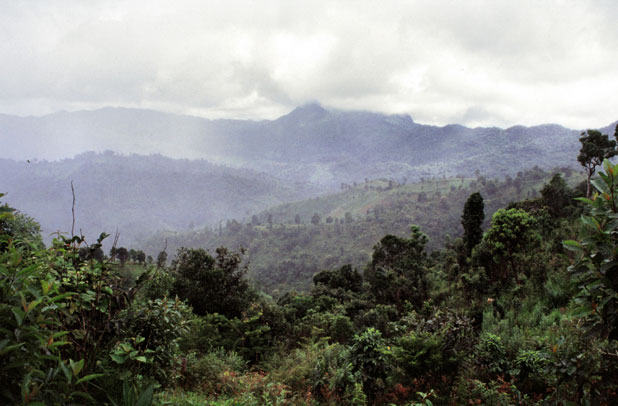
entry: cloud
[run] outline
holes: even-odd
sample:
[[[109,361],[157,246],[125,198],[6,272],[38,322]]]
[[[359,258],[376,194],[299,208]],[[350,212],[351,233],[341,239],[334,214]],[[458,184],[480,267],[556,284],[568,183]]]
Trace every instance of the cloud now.
[[[411,114],[416,121],[434,124],[458,123],[489,126],[554,122],[576,128],[602,126],[618,118],[614,106],[618,105],[618,28],[612,18],[618,11],[615,1],[447,1],[394,1],[379,5],[369,1],[287,1],[262,3],[247,1],[169,1],[7,2],[0,17],[0,57],[9,63],[0,64],[0,113],[34,114],[111,105],[152,108],[179,113],[201,114],[210,117],[273,118],[307,101],[318,100],[328,107]]]

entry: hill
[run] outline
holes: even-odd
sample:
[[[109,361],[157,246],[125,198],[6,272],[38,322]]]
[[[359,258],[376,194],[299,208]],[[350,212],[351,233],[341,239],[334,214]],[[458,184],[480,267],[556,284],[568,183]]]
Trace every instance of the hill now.
[[[103,154],[85,153],[71,159],[54,162],[18,162],[11,160],[0,160],[0,190],[6,194],[5,200],[40,221],[45,237],[55,231],[70,232],[72,223],[72,202],[71,181],[74,186],[76,198],[76,233],[80,230],[93,242],[100,232],[114,233],[118,229],[123,244],[130,244],[139,235],[152,233],[159,230],[183,230],[215,224],[222,219],[243,217],[280,203],[315,195],[316,189],[311,186],[284,182],[269,175],[246,169],[235,169],[212,164],[204,160],[175,160],[158,155],[144,156],[137,155],[123,156],[108,152]]]
[[[162,232],[137,244],[154,257],[166,244],[171,255],[180,247],[204,247],[213,252],[217,246],[246,249],[250,274],[260,287],[274,293],[295,289],[304,290],[310,287],[313,275],[320,270],[333,269],[349,263],[360,268],[369,261],[373,246],[386,234],[408,236],[412,224],[419,225],[429,238],[428,249],[441,248],[449,235],[454,238],[462,234],[460,220],[465,201],[472,192],[479,191],[485,198],[485,225],[489,224],[492,213],[513,201],[535,197],[554,172],[561,172],[570,184],[578,184],[583,178],[573,173],[568,167],[549,172],[537,167],[529,171],[521,172],[514,178],[508,177],[503,180],[476,178],[454,178],[432,179],[413,184],[398,184],[383,179],[355,185],[345,185],[341,192],[297,202],[279,205],[243,221],[229,220],[225,227],[203,229],[185,233]]]
[[[460,125],[432,126],[417,123],[408,115],[387,115],[362,111],[344,111],[327,109],[317,104],[307,104],[275,120],[252,121],[248,120],[215,120],[136,109],[108,108],[92,111],[65,112],[39,117],[21,117],[0,115],[0,142],[3,146],[0,157],[22,160],[31,159],[63,159],[90,150],[98,151],[113,150],[121,153],[162,154],[175,158],[204,159],[235,166],[255,169],[289,181],[311,182],[338,188],[341,182],[349,183],[384,177],[401,181],[431,176],[471,176],[478,170],[481,174],[493,176],[511,175],[536,165],[544,169],[567,165],[577,165],[575,158],[580,147],[578,139],[580,132],[552,124],[531,127],[515,126],[507,129],[493,128],[468,128]],[[612,135],[615,124],[601,130]]]

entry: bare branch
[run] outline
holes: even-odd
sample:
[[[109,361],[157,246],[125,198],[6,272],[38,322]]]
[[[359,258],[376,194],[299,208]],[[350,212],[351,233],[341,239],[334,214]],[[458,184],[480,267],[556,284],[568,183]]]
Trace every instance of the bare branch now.
[[[71,181],[72,201],[72,218],[71,237],[75,236],[74,235],[75,221],[75,204],[76,200],[75,196],[75,192],[74,188],[73,181]]]

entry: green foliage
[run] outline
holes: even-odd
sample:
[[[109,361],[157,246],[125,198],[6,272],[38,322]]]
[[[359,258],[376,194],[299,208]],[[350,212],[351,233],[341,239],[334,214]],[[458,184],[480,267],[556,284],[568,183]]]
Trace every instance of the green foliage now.
[[[340,289],[358,292],[362,289],[362,276],[354,269],[349,265],[344,265],[339,269],[334,271],[332,270],[327,270],[319,272],[312,278],[315,285],[323,284],[329,289]]]
[[[219,246],[247,248],[246,258],[250,264],[247,276],[254,280],[261,289],[278,296],[290,290],[310,290],[314,273],[327,269],[336,269],[350,263],[353,268],[362,269],[371,258],[373,245],[387,234],[404,237],[409,235],[410,224],[416,224],[428,235],[427,251],[440,249],[447,235],[458,237],[462,234],[461,219],[464,204],[471,194],[478,191],[483,195],[486,217],[490,217],[497,209],[536,193],[551,177],[552,173],[535,168],[510,181],[494,181],[495,193],[489,194],[485,185],[474,179],[467,178],[433,179],[419,183],[396,185],[389,190],[386,182],[374,181],[338,193],[275,207],[258,215],[263,225],[257,226],[236,221],[236,228],[202,229],[184,233],[160,233],[140,244],[144,250],[154,255],[166,244],[172,252],[181,247],[206,247],[212,252]],[[580,174],[573,175],[571,168],[558,169],[571,186],[580,179]],[[323,219],[330,217],[334,220],[313,225],[308,221],[315,212]],[[297,213],[310,224],[295,224],[294,218]],[[425,193],[427,198],[423,203],[417,202],[418,193]],[[273,220],[272,226],[265,225],[263,219],[270,215]],[[444,199],[449,203],[447,209],[440,202]],[[349,212],[349,223],[345,221],[345,212]]]
[[[218,349],[200,356],[194,353],[189,353],[186,362],[186,369],[183,374],[184,382],[184,386],[190,388],[199,388],[208,393],[214,392],[221,393],[224,388],[226,377],[232,374],[242,374],[246,369],[246,362],[241,356],[234,352],[228,352],[222,349]]]
[[[175,277],[172,293],[187,301],[193,307],[193,311],[200,316],[209,313],[218,313],[230,317],[240,317],[253,301],[255,294],[245,278],[246,268],[241,265],[242,259],[241,254],[230,252],[224,248],[217,248],[215,259],[202,249],[192,249],[180,248],[172,262],[171,269]]]
[[[463,239],[466,249],[467,255],[470,256],[473,248],[481,241],[483,236],[482,225],[485,217],[484,212],[484,207],[483,198],[480,193],[477,192],[470,195],[465,204],[461,222],[464,229]]]
[[[587,188],[586,197],[590,197],[590,179],[595,172],[597,167],[601,165],[604,159],[608,159],[614,156],[618,153],[616,150],[616,141],[609,139],[608,135],[603,134],[599,131],[590,129],[581,134],[580,142],[582,146],[577,159],[580,164],[584,167],[587,173]]]
[[[60,238],[48,249],[41,249],[24,233],[0,232],[0,359],[0,402],[11,404],[75,404],[294,405],[570,404],[612,404],[618,384],[615,265],[617,217],[614,174],[618,169],[606,161],[604,173],[592,182],[599,191],[592,199],[580,199],[590,210],[582,219],[580,232],[572,223],[577,209],[568,199],[572,194],[561,177],[555,177],[543,189],[542,197],[519,202],[495,212],[490,228],[468,258],[463,239],[449,239],[444,249],[427,255],[428,238],[415,225],[409,238],[389,234],[378,242],[362,276],[352,265],[329,265],[313,275],[314,286],[306,293],[287,292],[276,300],[254,291],[245,278],[247,270],[240,255],[220,248],[212,258],[204,249],[181,249],[169,268],[140,265],[140,249],[128,250],[127,266],[96,254],[105,235],[88,247],[81,237]],[[367,223],[378,230],[389,211],[374,207],[366,218],[351,209],[348,223],[342,210],[331,223],[276,225],[262,215],[249,226],[230,221],[235,237],[265,243],[278,232],[291,245],[320,241],[326,251],[338,231],[343,240],[365,233]],[[446,182],[447,190],[426,191],[428,201],[451,207],[455,196],[465,199],[468,192]],[[493,180],[478,179],[486,196],[495,196],[502,187]],[[0,205],[0,221],[15,221],[15,211]],[[381,193],[401,193],[397,184],[380,185]],[[522,187],[523,176],[505,181],[509,188]],[[358,255],[354,243],[336,248]],[[308,261],[308,252],[297,251],[299,264]],[[454,214],[455,224],[473,214]],[[281,254],[276,245],[268,248],[274,258]],[[580,239],[559,243],[578,234]],[[274,272],[289,265],[284,260]],[[473,227],[480,231],[479,215]]]
[[[584,317],[587,327],[597,335],[618,339],[618,254],[616,237],[618,233],[618,165],[614,165],[605,159],[604,164],[604,173],[599,173],[600,177],[591,182],[597,191],[592,199],[580,198],[589,208],[589,214],[582,216],[580,220],[583,230],[583,237],[581,241],[570,240],[564,241],[564,247],[577,254],[576,262],[568,268],[576,279],[580,289],[576,302],[579,304],[575,314],[580,317]]]
[[[165,269],[157,267],[152,270],[152,266],[148,271],[141,274],[137,281],[137,282],[141,287],[140,294],[146,299],[155,300],[170,296],[171,291],[175,280],[172,274]]]
[[[381,240],[374,248],[372,259],[365,272],[365,278],[370,286],[370,290],[375,296],[378,303],[395,304],[400,310],[407,300],[418,308],[427,298],[427,282],[426,275],[427,271],[425,247],[427,238],[416,225],[411,227],[411,238],[404,238],[388,235]]]
[[[492,217],[491,227],[484,236],[482,243],[475,252],[475,262],[485,267],[491,280],[503,282],[520,277],[519,273],[528,270],[523,265],[525,264],[526,252],[535,243],[539,242],[539,237],[535,229],[537,225],[537,220],[525,211],[520,209],[499,209]]]
[[[375,399],[378,394],[386,389],[387,385],[386,380],[392,367],[392,353],[382,337],[381,332],[373,328],[369,328],[359,335],[355,335],[351,351],[351,359],[355,369],[360,374],[359,378],[363,385],[364,392],[371,400]]]
[[[544,186],[541,190],[542,202],[549,210],[550,215],[554,218],[561,217],[567,215],[569,207],[572,207],[574,202],[574,193],[568,186],[560,174],[555,174],[552,178],[549,183]]]
[[[59,281],[51,275],[42,275],[37,258],[23,245],[16,246],[13,242],[8,242],[0,253],[0,329],[3,338],[0,342],[0,379],[3,383],[0,393],[0,401],[7,404],[29,404],[35,401],[45,401],[51,404],[58,402],[65,402],[90,396],[82,390],[89,380],[98,377],[84,370],[84,358],[74,362],[61,347],[71,347],[71,341],[66,339],[70,332],[57,322],[57,309],[67,305],[70,294],[62,292]]]
[[[403,317],[400,322],[406,332],[398,337],[393,348],[393,352],[397,365],[403,370],[403,382],[421,378],[429,382],[436,388],[445,381],[447,377],[453,378],[457,370],[457,366],[468,353],[475,340],[471,319],[456,312],[433,309],[427,317],[422,317],[413,312]]]
[[[111,353],[111,359],[132,375],[143,375],[155,378],[160,384],[169,385],[173,382],[180,367],[180,354],[178,342],[186,330],[185,324],[189,314],[189,309],[177,298],[173,300],[165,298],[153,300],[138,301],[118,316],[124,322],[120,332],[125,339],[118,342]]]

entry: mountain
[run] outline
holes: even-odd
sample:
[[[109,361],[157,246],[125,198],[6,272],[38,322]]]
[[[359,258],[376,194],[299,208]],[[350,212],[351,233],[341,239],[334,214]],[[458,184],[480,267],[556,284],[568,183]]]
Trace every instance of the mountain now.
[[[33,159],[63,159],[89,150],[100,151],[110,150],[122,153],[159,154],[175,158],[199,159],[262,171],[288,181],[317,183],[333,188],[344,182],[349,183],[384,177],[398,180],[437,176],[471,175],[476,171],[491,176],[513,174],[536,165],[545,168],[576,164],[580,130],[572,130],[553,124],[529,127],[517,126],[506,129],[494,128],[468,128],[460,125],[432,126],[416,123],[408,115],[387,115],[362,111],[344,111],[327,109],[317,104],[306,104],[275,120],[252,121],[248,120],[215,120],[136,109],[108,108],[92,111],[65,112],[39,117],[21,117],[0,115],[0,142],[3,146],[0,157],[20,160]],[[613,134],[614,124],[601,130]]]
[[[90,152],[68,159],[52,162],[40,161],[22,162],[0,159],[0,190],[6,194],[2,201],[37,219],[41,223],[45,237],[55,231],[70,232],[72,225],[72,200],[71,181],[75,191],[76,233],[81,229],[91,242],[102,231],[113,234],[118,229],[122,243],[129,244],[137,236],[161,230],[183,230],[212,225],[228,218],[241,218],[274,205],[315,195],[318,191],[309,185],[284,182],[267,174],[245,169],[235,169],[213,164],[204,160],[178,160],[156,155],[147,156],[139,155],[122,156],[109,152],[101,154]]]

